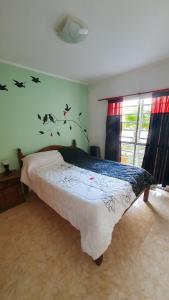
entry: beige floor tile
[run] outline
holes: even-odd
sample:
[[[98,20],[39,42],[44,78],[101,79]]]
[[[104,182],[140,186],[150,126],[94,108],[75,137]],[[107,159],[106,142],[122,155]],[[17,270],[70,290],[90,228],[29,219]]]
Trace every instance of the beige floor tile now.
[[[7,211],[0,215],[0,300],[77,300],[100,300],[169,300],[169,197],[169,193],[159,190],[155,191],[151,191],[150,196],[149,204],[145,204],[141,197],[130,209],[123,217],[116,227],[113,233],[112,242],[105,254],[103,264],[98,268],[89,257],[81,251],[80,244],[80,236],[79,232],[35,196],[31,194],[27,202]]]

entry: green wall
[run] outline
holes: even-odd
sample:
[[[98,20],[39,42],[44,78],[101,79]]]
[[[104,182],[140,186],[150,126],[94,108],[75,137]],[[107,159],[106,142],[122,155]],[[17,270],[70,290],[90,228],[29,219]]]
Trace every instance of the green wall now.
[[[64,125],[63,122],[56,122],[56,124],[49,124],[44,126],[37,116],[38,113],[42,116],[51,113],[61,120],[65,118],[63,112],[67,103],[71,108],[67,115],[67,119],[72,119],[79,122],[78,114],[82,111],[81,124],[83,129],[87,129],[87,116],[88,90],[87,86],[69,81],[60,79],[24,69],[5,64],[0,64],[0,84],[6,84],[9,91],[4,91],[0,90],[0,160],[5,159],[9,159],[11,168],[18,168],[18,164],[16,154],[16,148],[21,148],[24,153],[30,153],[42,147],[54,144],[69,145],[71,144],[72,139],[76,139],[78,146],[87,150],[88,144],[83,131],[73,123],[67,122]],[[14,85],[13,79],[20,81],[25,82],[25,88],[19,88]],[[32,75],[39,78],[42,83],[33,83],[30,77]],[[49,130],[48,134],[39,134],[38,131],[45,131]],[[50,128],[52,127],[53,136],[50,136]],[[4,169],[0,166],[0,173]],[[56,135],[59,130],[60,136]],[[72,126],[72,130],[70,130],[70,125]]]

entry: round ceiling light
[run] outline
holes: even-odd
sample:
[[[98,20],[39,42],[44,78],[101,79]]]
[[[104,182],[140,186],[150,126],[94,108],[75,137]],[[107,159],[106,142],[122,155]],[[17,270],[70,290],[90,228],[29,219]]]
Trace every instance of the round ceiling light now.
[[[59,37],[63,40],[68,43],[78,43],[82,41],[87,37],[88,33],[88,28],[86,24],[78,18],[70,16],[66,16],[59,25],[57,29],[57,33]]]

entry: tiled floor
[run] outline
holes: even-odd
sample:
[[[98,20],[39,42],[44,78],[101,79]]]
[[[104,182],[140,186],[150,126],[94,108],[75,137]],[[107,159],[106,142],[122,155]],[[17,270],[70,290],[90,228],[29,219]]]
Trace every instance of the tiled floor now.
[[[146,205],[140,198],[124,216],[116,227],[114,231],[111,245],[104,255],[104,261],[101,267],[97,267],[88,256],[83,253],[80,248],[80,237],[79,232],[59,216],[51,209],[35,197],[31,197],[29,201],[0,215],[0,300],[84,300],[108,300],[169,300],[169,193],[157,189],[156,191],[151,191],[149,203]]]

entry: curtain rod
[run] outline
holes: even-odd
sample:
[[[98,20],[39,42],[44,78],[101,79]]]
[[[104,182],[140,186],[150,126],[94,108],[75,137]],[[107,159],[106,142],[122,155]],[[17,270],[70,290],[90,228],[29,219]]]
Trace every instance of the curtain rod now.
[[[140,92],[131,94],[127,94],[122,96],[109,97],[102,99],[98,99],[98,101],[105,101],[112,100],[118,98],[126,97],[131,96],[141,95],[151,93],[158,92],[162,92],[169,91],[169,88],[165,88],[165,89],[154,90],[150,91]]]

